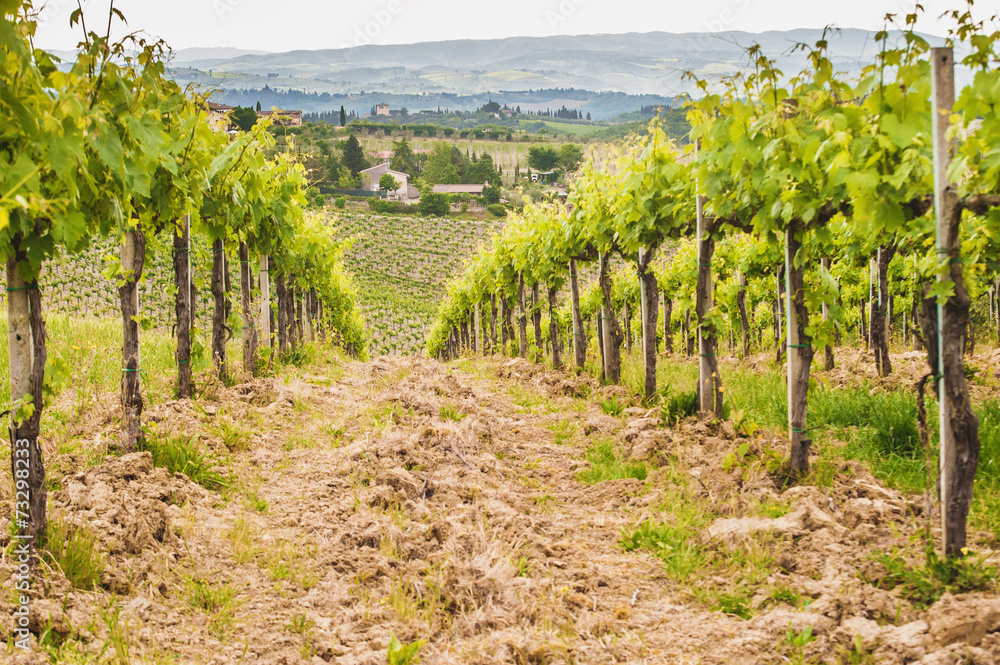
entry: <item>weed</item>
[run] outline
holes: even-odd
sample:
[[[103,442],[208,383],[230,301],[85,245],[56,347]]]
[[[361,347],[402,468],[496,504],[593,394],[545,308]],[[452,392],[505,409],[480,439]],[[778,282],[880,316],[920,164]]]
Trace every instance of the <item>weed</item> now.
[[[722,461],[722,466],[724,471],[728,472],[737,467],[742,469],[744,481],[757,468],[762,467],[772,473],[779,471],[782,465],[783,456],[780,452],[766,445],[754,445],[748,441],[743,441],[730,453]]]
[[[316,354],[315,349],[311,344],[305,344],[297,347],[286,352],[281,358],[282,364],[293,366],[297,368],[301,368],[314,363]]]
[[[745,620],[751,618],[752,614],[749,604],[749,598],[745,589],[740,589],[732,593],[723,593],[718,595],[715,603],[712,607],[712,610],[738,617]]]
[[[602,399],[599,400],[600,407],[605,414],[615,417],[619,416],[624,412],[625,406],[619,400],[617,395],[612,395],[611,398],[606,400]]]
[[[216,418],[210,428],[211,432],[220,438],[223,443],[230,452],[235,452],[244,451],[249,448],[251,436],[251,432],[238,423],[234,421],[223,410]]]
[[[398,640],[394,634],[390,633],[390,643],[388,649],[388,665],[414,665],[420,662],[420,658],[418,653],[420,649],[426,642],[426,640],[418,640],[408,645],[404,645]]]
[[[317,443],[316,440],[309,436],[304,434],[293,434],[288,437],[282,447],[285,452],[289,452],[293,450],[311,449],[315,448]]]
[[[778,646],[778,650],[784,657],[787,661],[793,665],[806,665],[810,662],[806,660],[805,651],[806,647],[817,638],[813,633],[811,624],[801,631],[796,631],[790,625]]]
[[[705,565],[706,561],[702,547],[697,544],[697,531],[691,524],[676,524],[656,523],[650,520],[639,523],[632,531],[622,530],[620,544],[627,553],[640,549],[648,549],[664,562],[667,573],[676,580],[684,580]]]
[[[517,572],[515,576],[529,578],[531,568],[529,559],[524,556],[520,556],[514,563]]]
[[[734,428],[739,435],[749,438],[754,437],[761,427],[752,419],[741,410],[737,410],[732,412],[731,420]]]
[[[513,384],[508,389],[508,393],[511,397],[514,404],[526,410],[530,413],[551,413],[556,411],[546,397],[533,393],[523,386],[519,384]]]
[[[846,647],[841,647],[839,652],[840,662],[844,665],[868,665],[876,663],[874,656],[865,650],[862,636],[857,635],[851,644],[850,648]]]
[[[790,509],[790,501],[783,501],[766,498],[757,502],[753,509],[757,515],[774,519],[782,517],[788,513]]]
[[[49,519],[45,552],[52,563],[60,569],[74,587],[87,590],[93,589],[99,584],[105,568],[105,561],[96,537],[82,527],[77,526],[56,517]]]
[[[790,587],[784,586],[779,586],[772,589],[768,595],[768,602],[771,604],[787,604],[796,607],[801,603],[801,598],[800,594]]]
[[[259,495],[259,488],[253,488],[246,491],[244,495],[244,505],[258,512],[263,513],[267,511],[268,507],[267,501]]]
[[[404,409],[402,405],[397,402],[391,402],[380,406],[374,409],[372,413],[374,429],[378,430],[384,433],[389,430],[392,426],[402,423],[407,416],[413,417],[415,411],[411,408]]]
[[[327,435],[331,438],[331,443],[333,448],[341,447],[343,438],[346,433],[345,427],[337,426],[331,423],[326,426],[325,431]]]
[[[552,425],[547,428],[554,433],[554,445],[564,445],[572,442],[574,435],[578,428],[577,423],[567,420],[561,420]]]
[[[812,632],[812,626],[810,625],[801,631],[795,631],[790,625],[783,639],[783,643],[795,648],[802,648],[814,641],[816,637]]]
[[[186,580],[188,602],[191,606],[204,612],[209,620],[209,626],[215,636],[221,641],[229,633],[235,618],[236,600],[236,590],[228,582],[216,585],[208,581],[192,577]]]
[[[544,512],[551,512],[554,508],[556,501],[555,497],[547,493],[546,494],[533,496],[531,499],[540,510]]]
[[[994,566],[987,565],[981,555],[941,558],[937,553],[932,542],[923,530],[911,538],[911,547],[922,544],[924,552],[924,564],[912,567],[906,560],[911,548],[896,548],[889,552],[874,552],[870,558],[885,567],[885,575],[868,579],[862,576],[865,581],[885,590],[898,589],[901,596],[911,601],[919,608],[929,607],[946,593],[963,593],[992,590],[996,587],[998,569]]]
[[[235,521],[232,528],[226,532],[225,537],[230,543],[232,551],[232,557],[237,564],[245,563],[253,560],[256,555],[256,549],[253,542],[253,534],[249,523],[246,519],[244,515],[240,515]]]
[[[663,390],[665,396],[661,403],[660,414],[662,423],[667,426],[676,424],[688,417],[697,415],[699,410],[698,396],[697,391],[670,393],[669,387]]]
[[[229,480],[215,470],[223,462],[213,455],[204,453],[194,437],[160,437],[153,433],[147,433],[146,448],[152,455],[154,466],[166,468],[170,473],[183,473],[193,481],[211,490],[224,490],[230,486]]]
[[[113,600],[108,608],[99,610],[102,619],[108,630],[108,639],[102,647],[98,660],[102,659],[109,646],[113,653],[113,662],[123,665],[131,664],[130,653],[132,643],[131,638],[131,629],[127,622],[123,625],[121,618],[121,610]]]
[[[441,405],[440,412],[440,418],[445,421],[459,422],[468,416],[459,412],[453,404]]]
[[[314,545],[300,543],[296,546],[286,541],[278,541],[265,550],[263,560],[263,564],[273,582],[278,582],[286,580],[300,585],[304,588],[314,586],[318,579],[301,561],[315,557],[316,549]]]
[[[395,540],[391,534],[382,534],[380,538],[380,553],[387,559],[395,560],[399,558],[399,555]]]
[[[643,462],[633,463],[627,463],[617,455],[613,441],[608,438],[603,438],[593,444],[586,454],[586,460],[591,464],[590,468],[579,473],[577,479],[582,483],[593,484],[604,481],[631,478],[645,480],[649,471]]]
[[[285,625],[285,630],[296,634],[304,636],[317,624],[308,618],[305,612],[295,615],[289,623]]]
[[[825,459],[821,457],[810,467],[806,482],[811,485],[822,488],[832,487],[834,479],[837,473],[839,465],[831,459]]]

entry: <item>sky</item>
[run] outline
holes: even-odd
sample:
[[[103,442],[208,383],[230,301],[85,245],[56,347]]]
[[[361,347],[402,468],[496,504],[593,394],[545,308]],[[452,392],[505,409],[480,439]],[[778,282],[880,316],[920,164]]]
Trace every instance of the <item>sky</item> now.
[[[457,39],[491,39],[515,36],[540,36],[661,31],[674,32],[766,31],[831,26],[880,30],[886,13],[911,13],[915,3],[901,0],[838,0],[834,2],[809,0],[597,0],[394,0],[281,0],[171,0],[162,3],[149,0],[117,0],[115,4],[127,17],[129,26],[116,28],[117,35],[140,30],[164,40],[174,49],[197,47],[226,47],[273,52],[341,48],[365,44],[395,44]],[[77,6],[77,0],[35,0],[41,11],[36,45],[49,49],[71,49],[81,40],[80,28],[69,28],[69,16]],[[946,10],[966,7],[964,0],[922,0],[925,12],[918,29],[925,33],[946,35],[950,23],[936,18]],[[109,0],[83,0],[88,29],[103,32],[107,24]],[[985,18],[985,9],[973,13]]]

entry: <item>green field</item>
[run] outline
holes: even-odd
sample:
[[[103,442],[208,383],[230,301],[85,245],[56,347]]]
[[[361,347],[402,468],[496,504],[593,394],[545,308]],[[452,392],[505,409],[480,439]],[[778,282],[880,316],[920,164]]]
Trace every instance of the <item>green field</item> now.
[[[558,132],[567,133],[579,137],[588,137],[598,133],[605,129],[605,126],[588,124],[582,124],[566,123],[549,120],[536,120],[532,119],[527,122],[540,122],[550,129]]]

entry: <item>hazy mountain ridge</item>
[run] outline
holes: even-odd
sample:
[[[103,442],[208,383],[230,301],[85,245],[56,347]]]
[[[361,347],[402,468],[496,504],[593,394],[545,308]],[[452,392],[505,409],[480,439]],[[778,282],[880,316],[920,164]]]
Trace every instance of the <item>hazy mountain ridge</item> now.
[[[495,40],[459,40],[401,45],[368,45],[355,48],[240,55],[236,57],[175,60],[175,74],[182,80],[220,89],[220,98],[227,99],[236,90],[300,91],[342,98],[357,98],[364,91],[401,97],[411,111],[436,108],[442,94],[453,93],[476,100],[485,94],[506,103],[502,91],[566,89],[605,91],[665,98],[696,91],[693,82],[682,78],[688,70],[703,78],[716,78],[738,71],[747,65],[746,47],[756,43],[789,75],[807,66],[807,53],[793,48],[797,43],[813,44],[823,36],[822,30],[802,29],[754,34],[736,31],[713,33],[643,33],[544,37],[517,37]],[[851,74],[873,60],[878,50],[873,31],[845,29],[828,36],[830,54],[837,67]],[[596,120],[613,116],[612,108],[582,105]],[[933,44],[942,40],[927,36]]]

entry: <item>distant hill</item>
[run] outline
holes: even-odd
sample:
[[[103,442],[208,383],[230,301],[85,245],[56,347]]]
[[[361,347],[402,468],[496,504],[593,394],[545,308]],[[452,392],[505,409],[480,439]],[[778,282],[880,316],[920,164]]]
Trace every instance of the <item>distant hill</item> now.
[[[248,55],[259,56],[266,55],[271,53],[267,51],[242,49],[222,47],[209,47],[205,48],[190,48],[173,51],[172,56],[172,61],[175,65],[210,60],[221,60],[232,59]]]
[[[176,58],[175,73],[182,80],[221,89],[224,97],[231,91],[264,89],[336,96],[370,94],[395,95],[411,109],[436,108],[441,95],[456,94],[477,101],[483,94],[506,103],[503,92],[565,89],[600,91],[667,98],[694,91],[693,82],[681,80],[687,70],[703,78],[716,78],[737,72],[747,64],[745,48],[756,42],[790,75],[806,66],[807,54],[792,49],[798,43],[814,44],[822,36],[821,30],[804,29],[758,33],[735,32],[673,34],[664,32],[579,36],[519,37],[496,40],[461,40],[400,45],[371,45],[342,49],[242,55],[234,57]],[[874,32],[847,28],[829,36],[830,51],[837,68],[853,74],[876,56]],[[583,107],[599,120],[621,113],[622,108]],[[422,96],[436,100],[431,104],[420,104]],[[935,45],[941,39],[927,37]]]

